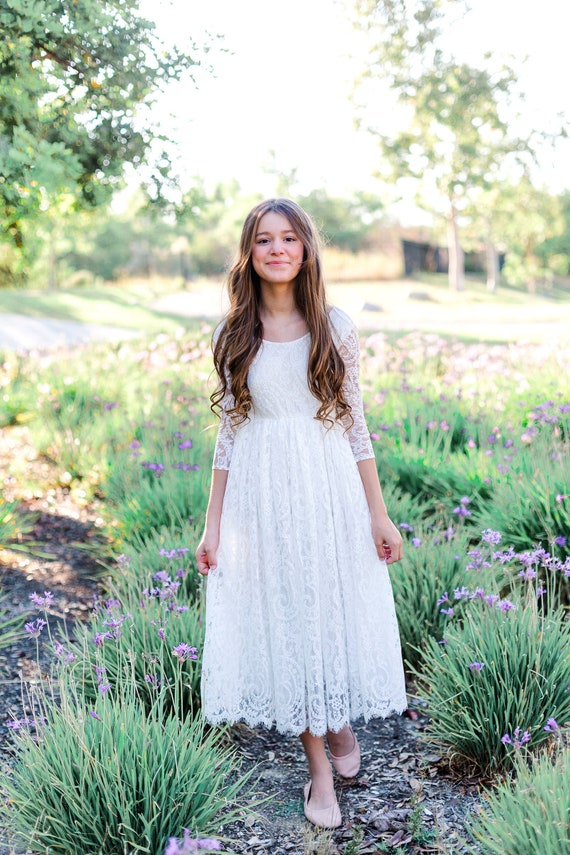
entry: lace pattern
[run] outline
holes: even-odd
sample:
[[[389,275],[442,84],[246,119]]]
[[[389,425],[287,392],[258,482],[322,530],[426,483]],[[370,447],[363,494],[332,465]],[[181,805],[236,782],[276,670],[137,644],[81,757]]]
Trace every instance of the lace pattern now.
[[[336,344],[345,364],[346,372],[344,387],[345,398],[350,406],[353,423],[347,432],[348,438],[356,461],[375,458],[364,414],[359,380],[360,368],[360,352],[358,332],[348,315],[336,308],[332,308],[330,314],[331,325]],[[222,410],[213,461],[213,468],[218,469],[229,470],[230,466],[235,434],[241,425],[236,427],[231,418],[227,415],[227,411],[235,405],[235,399],[229,391],[221,402]]]
[[[309,728],[316,736],[338,729],[359,717],[386,716],[407,706],[396,615],[386,563],[379,560],[372,538],[369,511],[356,461],[371,453],[358,386],[358,339],[351,321],[335,309],[330,317],[347,365],[346,393],[356,422],[349,435],[340,423],[328,429],[314,418],[316,403],[308,388],[306,374],[310,342],[309,335],[292,342],[264,342],[251,367],[248,382],[254,404],[250,420],[234,429],[222,422],[215,465],[229,467],[221,521],[217,567],[208,575],[205,638],[202,675],[203,716],[212,724],[242,720],[251,725],[274,725],[282,732],[298,734]]]

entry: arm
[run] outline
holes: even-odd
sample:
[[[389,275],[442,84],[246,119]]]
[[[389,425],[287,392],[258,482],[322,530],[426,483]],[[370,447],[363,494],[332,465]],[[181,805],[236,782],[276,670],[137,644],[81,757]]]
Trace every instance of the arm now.
[[[402,551],[403,541],[400,533],[389,517],[383,497],[369,433],[364,414],[359,378],[360,370],[360,350],[357,329],[353,326],[344,337],[339,349],[345,365],[346,374],[344,385],[345,397],[350,406],[353,423],[348,432],[348,436],[364,488],[370,513],[373,538],[379,558],[390,564],[402,559]]]
[[[217,551],[219,543],[219,533],[222,510],[228,475],[228,469],[213,469],[209,500],[206,515],[205,530],[196,552],[196,559],[199,573],[206,576],[210,569],[215,569],[217,560]]]
[[[373,538],[379,558],[390,564],[403,559],[403,543],[401,534],[389,517],[383,497],[374,458],[361,460],[357,463],[360,475],[364,488],[370,512]]]

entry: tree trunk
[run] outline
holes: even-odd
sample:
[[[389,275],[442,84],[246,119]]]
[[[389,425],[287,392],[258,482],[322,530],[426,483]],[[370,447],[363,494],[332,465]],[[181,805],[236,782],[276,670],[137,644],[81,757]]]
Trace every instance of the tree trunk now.
[[[499,257],[495,246],[491,239],[489,238],[486,243],[486,263],[487,285],[487,290],[492,293],[495,293],[497,289],[499,280]]]
[[[457,212],[452,202],[449,215],[448,224],[448,252],[449,256],[448,275],[450,289],[458,291],[463,291],[465,286],[464,277],[464,253],[460,245],[459,238],[459,233],[457,223]]]

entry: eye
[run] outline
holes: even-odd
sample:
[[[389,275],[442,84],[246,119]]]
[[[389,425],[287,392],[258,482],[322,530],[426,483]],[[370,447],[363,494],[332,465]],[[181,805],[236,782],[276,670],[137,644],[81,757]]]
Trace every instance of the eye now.
[[[285,240],[289,242],[296,242],[297,240],[297,238],[292,236],[290,236],[285,239]]]
[[[256,241],[257,244],[264,244],[268,242],[268,239],[266,238],[261,238]]]

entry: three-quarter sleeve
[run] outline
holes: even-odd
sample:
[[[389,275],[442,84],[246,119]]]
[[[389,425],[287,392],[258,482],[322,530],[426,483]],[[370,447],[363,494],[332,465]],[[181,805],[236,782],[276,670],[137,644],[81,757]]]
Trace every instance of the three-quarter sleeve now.
[[[234,398],[231,392],[227,392],[221,402],[221,408],[220,420],[214,453],[212,469],[216,469],[229,470],[232,455],[235,433],[235,427],[232,420],[227,411],[233,408],[234,404]]]
[[[235,406],[235,399],[231,391],[231,381],[228,373],[226,371],[226,392],[220,403],[221,410],[220,415],[220,422],[215,447],[212,468],[214,469],[229,470],[233,449],[235,433],[235,426],[232,419],[227,413]],[[212,345],[214,349],[223,328],[223,321],[216,329],[213,334]]]
[[[346,373],[343,388],[346,401],[350,405],[353,423],[348,432],[348,437],[356,463],[365,459],[375,458],[370,437],[364,414],[362,397],[359,378],[360,374],[360,350],[358,332],[351,322],[348,332],[341,336],[338,346],[339,352],[345,364]]]

